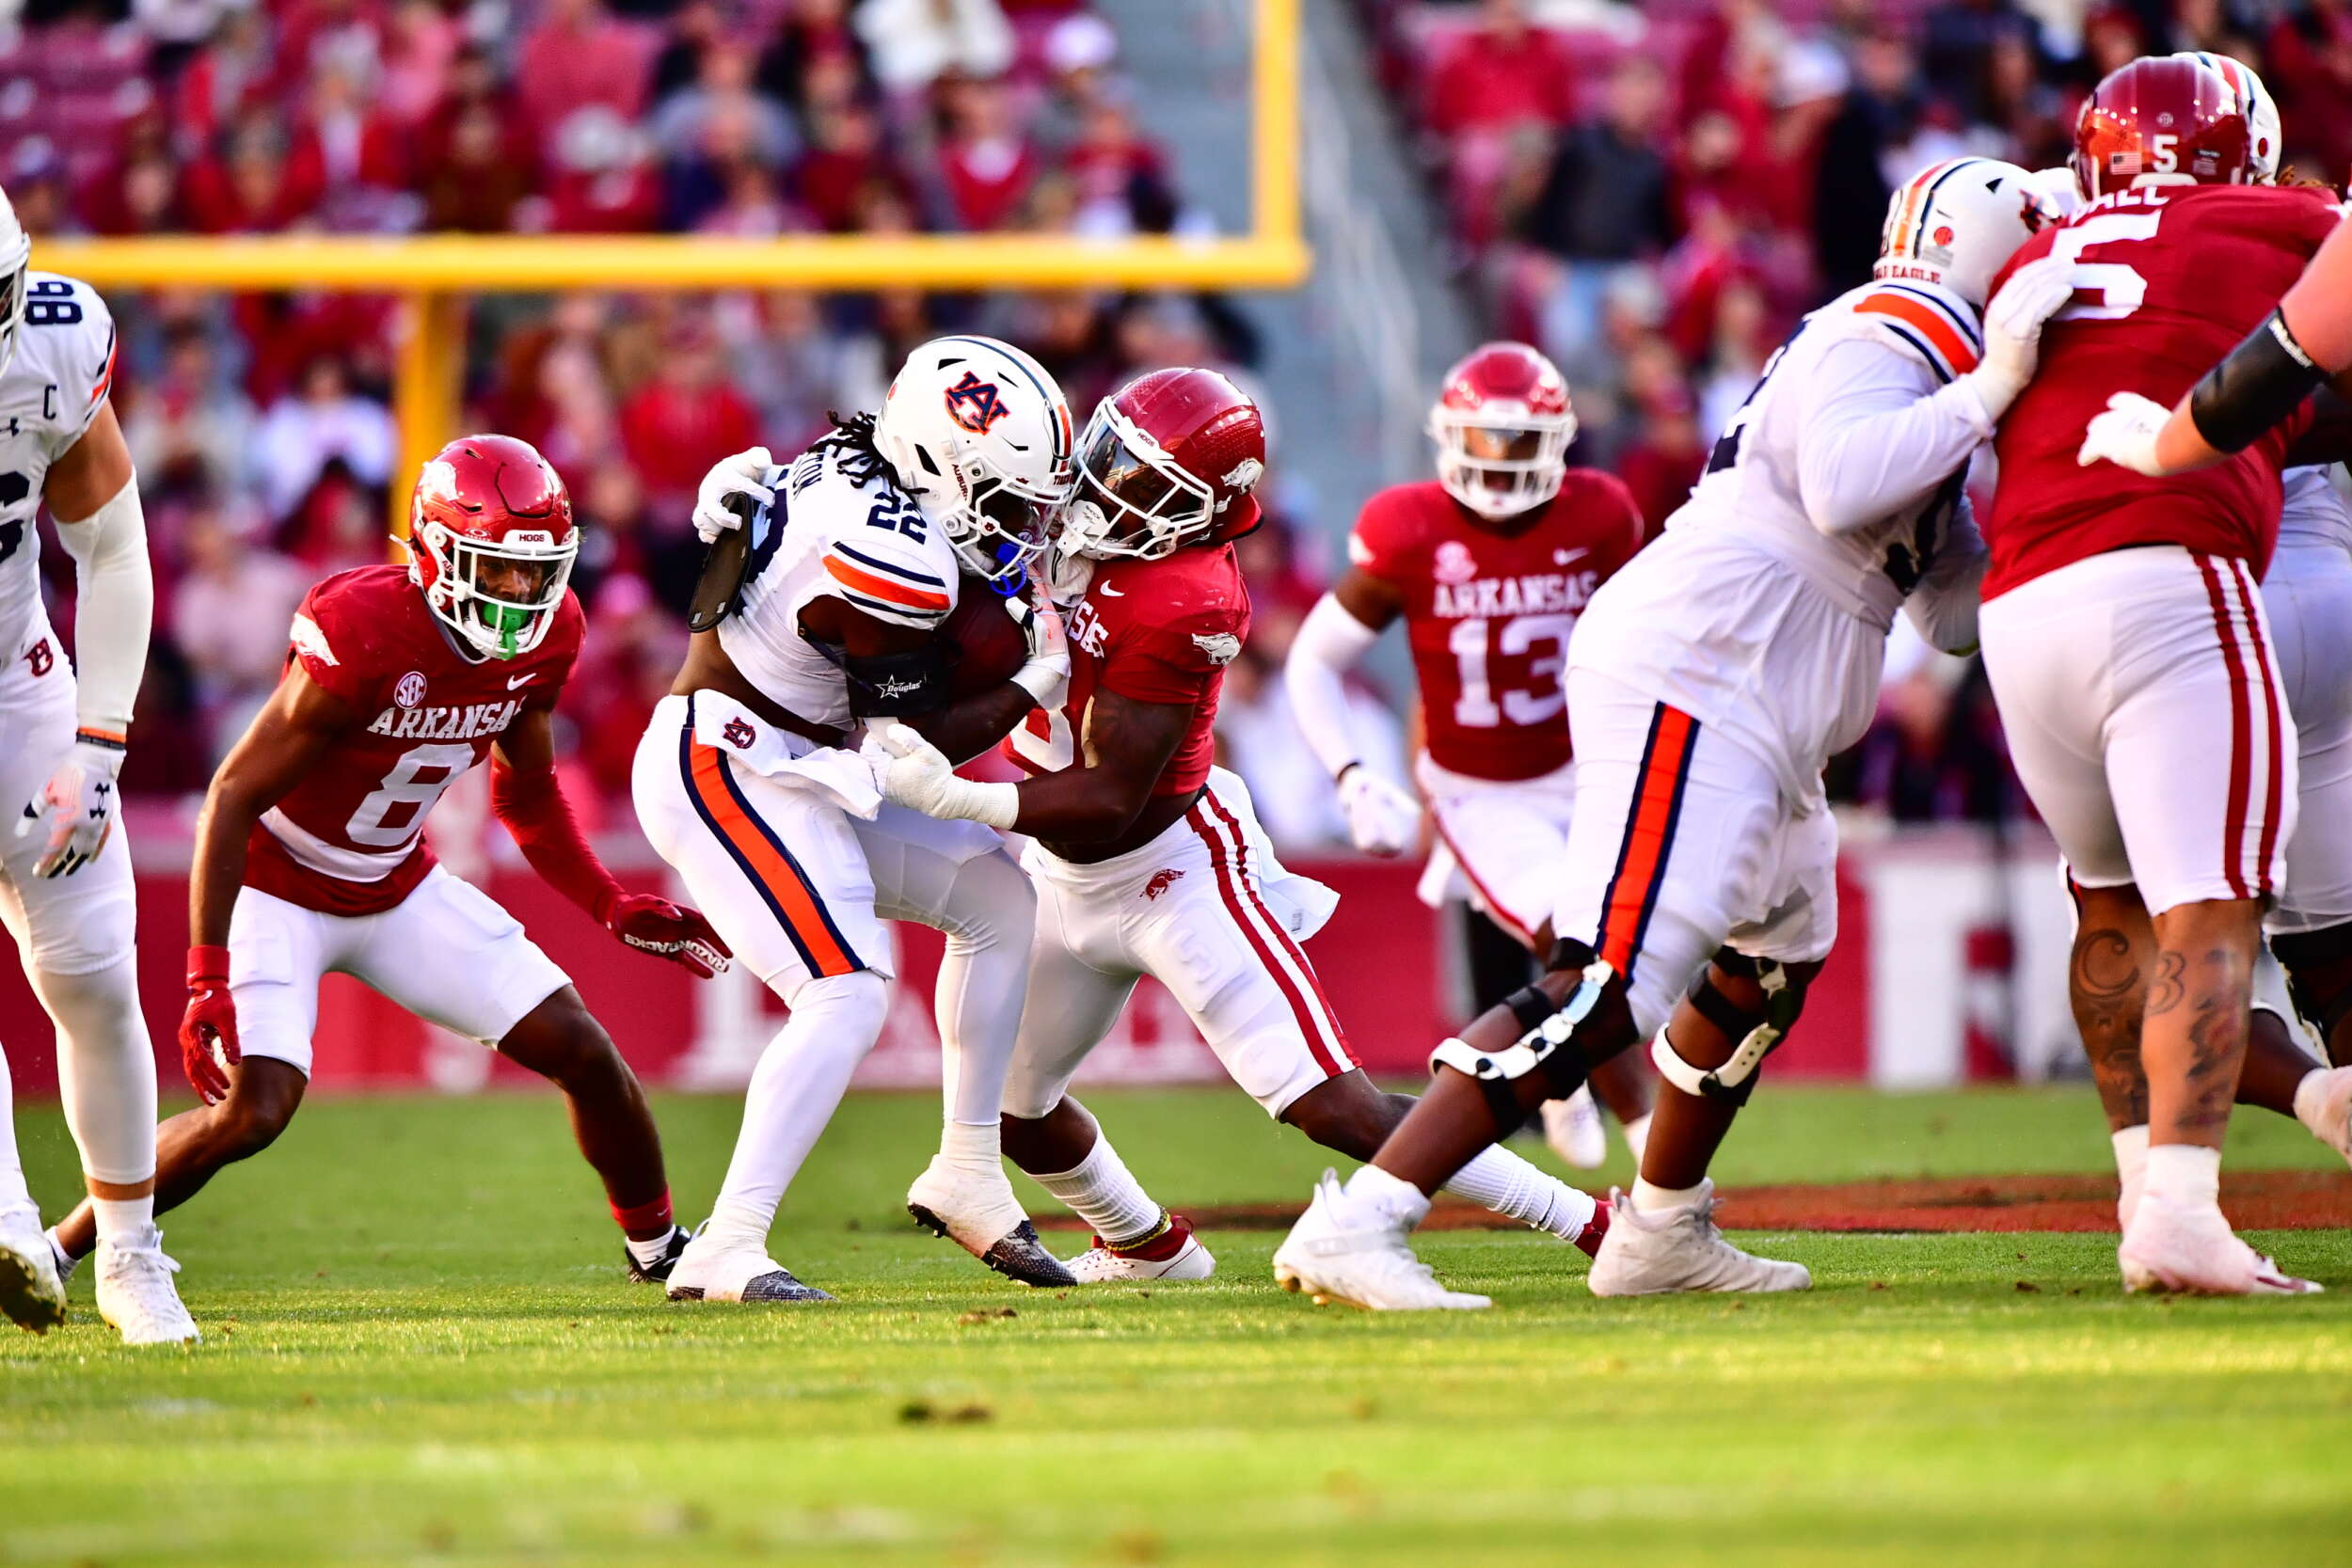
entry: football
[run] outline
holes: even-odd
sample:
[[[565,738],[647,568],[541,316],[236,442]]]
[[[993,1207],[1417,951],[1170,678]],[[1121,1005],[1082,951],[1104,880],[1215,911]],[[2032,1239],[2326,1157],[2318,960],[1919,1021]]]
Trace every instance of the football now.
[[[1027,659],[1027,644],[1021,628],[1007,610],[1004,599],[983,578],[965,573],[960,580],[957,605],[942,625],[942,635],[960,650],[950,683],[954,700],[961,701],[1011,678]]]

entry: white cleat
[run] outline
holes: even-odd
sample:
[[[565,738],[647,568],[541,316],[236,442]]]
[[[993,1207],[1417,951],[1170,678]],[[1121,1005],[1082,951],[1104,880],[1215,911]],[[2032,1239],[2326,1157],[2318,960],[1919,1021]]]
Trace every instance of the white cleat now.
[[[920,1226],[957,1243],[993,1271],[1031,1287],[1065,1288],[1079,1282],[1045,1246],[1014,1195],[999,1163],[979,1167],[950,1162],[946,1155],[936,1155],[907,1192],[907,1210]]]
[[[1166,1229],[1126,1247],[1112,1247],[1096,1235],[1088,1250],[1066,1262],[1069,1272],[1079,1284],[1151,1281],[1195,1281],[1210,1279],[1215,1274],[1215,1259],[1197,1236],[1189,1221],[1171,1212]]]
[[[1542,1129],[1547,1143],[1562,1160],[1576,1169],[1594,1169],[1603,1164],[1608,1155],[1608,1143],[1605,1127],[1588,1085],[1581,1086],[1565,1100],[1548,1101],[1541,1106]]]
[[[2117,1253],[2125,1291],[2231,1295],[2291,1295],[2321,1293],[2322,1285],[2288,1275],[2234,1234],[2217,1205],[2191,1208],[2143,1192]]]
[[[1772,1292],[1808,1290],[1812,1282],[1808,1269],[1798,1263],[1754,1257],[1725,1241],[1713,1221],[1712,1180],[1702,1180],[1699,1199],[1686,1207],[1641,1214],[1627,1195],[1612,1190],[1612,1222],[1588,1275],[1588,1287],[1595,1296],[1613,1297],[1687,1292]]]
[[[1450,1291],[1437,1283],[1430,1268],[1416,1258],[1406,1241],[1409,1227],[1350,1203],[1332,1171],[1326,1171],[1306,1211],[1272,1258],[1276,1282],[1285,1291],[1311,1294],[1316,1305],[1338,1303],[1371,1310],[1473,1310],[1491,1307],[1490,1297]]]
[[[40,1227],[37,1212],[27,1206],[0,1212],[0,1313],[25,1330],[41,1335],[66,1320],[66,1293],[49,1243]]]
[[[125,1344],[135,1346],[195,1342],[200,1339],[199,1330],[178,1295],[172,1276],[181,1267],[161,1249],[162,1232],[150,1227],[141,1242],[123,1244],[101,1236],[96,1249],[95,1288],[96,1304],[101,1316],[119,1332]]]
[[[665,1290],[671,1301],[719,1301],[754,1303],[831,1301],[831,1294],[802,1282],[757,1246],[707,1244],[707,1231],[689,1243],[672,1267]]]
[[[2299,1088],[2295,1102],[2299,1117],[2314,1136],[2344,1158],[2352,1163],[2352,1066],[2322,1069],[2308,1097]],[[2304,1118],[2307,1102],[2310,1116]]]

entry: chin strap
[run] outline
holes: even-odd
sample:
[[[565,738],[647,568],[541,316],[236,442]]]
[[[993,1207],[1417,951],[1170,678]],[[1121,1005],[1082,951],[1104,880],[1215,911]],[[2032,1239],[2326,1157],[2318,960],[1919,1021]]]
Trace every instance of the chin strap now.
[[[1450,1068],[1474,1080],[1485,1094],[1503,1136],[1516,1130],[1528,1114],[1518,1104],[1510,1085],[1541,1070],[1564,1095],[1572,1092],[1584,1076],[1581,1059],[1571,1058],[1554,1065],[1552,1057],[1597,1006],[1616,974],[1612,965],[1581,948],[1582,963],[1578,986],[1557,1006],[1536,987],[1526,987],[1504,999],[1523,1031],[1514,1043],[1498,1051],[1482,1052],[1457,1037],[1443,1040],[1431,1053],[1431,1068]],[[1565,1069],[1573,1082],[1562,1084]]]

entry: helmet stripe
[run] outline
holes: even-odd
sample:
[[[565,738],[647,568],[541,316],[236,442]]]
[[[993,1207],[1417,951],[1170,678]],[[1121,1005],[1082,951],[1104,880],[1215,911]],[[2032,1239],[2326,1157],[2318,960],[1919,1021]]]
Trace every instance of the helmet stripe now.
[[[1921,211],[1922,197],[1929,183],[1949,167],[1953,161],[1948,160],[1932,166],[1912,178],[1906,184],[1904,202],[1889,254],[1916,253],[1914,238]]]
[[[1920,192],[1916,213],[1916,222],[1911,232],[1909,254],[1915,259],[1918,256],[1936,193],[1947,181],[1969,166],[1986,161],[1974,157],[1953,160],[1919,177],[1925,187]]]
[[[975,336],[951,334],[939,341],[970,343],[990,349],[1025,377],[1059,417],[1050,421],[1057,446],[1054,455],[1057,467],[1068,460],[1071,443],[1066,399],[1049,391],[1037,374],[1002,342]]]

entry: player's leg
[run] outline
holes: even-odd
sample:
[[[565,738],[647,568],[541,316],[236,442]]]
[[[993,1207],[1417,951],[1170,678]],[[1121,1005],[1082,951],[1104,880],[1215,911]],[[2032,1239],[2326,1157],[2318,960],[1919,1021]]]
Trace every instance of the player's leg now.
[[[810,790],[754,774],[693,736],[686,698],[669,698],[660,705],[635,758],[631,791],[642,828],[743,966],[790,1007],[790,1016],[763,1052],[746,1091],[742,1126],[712,1214],[678,1260],[668,1282],[672,1299],[780,1301],[826,1299],[767,1256],[767,1240],[782,1198],[847,1091],[852,1073],[879,1038],[886,1020],[892,949],[873,909],[873,880],[843,812]]]
[[[50,1243],[41,1232],[37,1207],[31,1197],[22,1169],[14,1127],[12,1084],[5,1053],[0,1052],[0,1314],[27,1330],[40,1334],[65,1322],[66,1293]]]
[[[919,1225],[954,1241],[996,1272],[1031,1286],[1063,1286],[1075,1282],[1040,1240],[1004,1172],[999,1122],[1019,1033],[1037,902],[1029,879],[989,829],[970,822],[939,820],[886,804],[872,822],[852,823],[874,879],[878,913],[931,926],[946,938],[934,990],[934,1015],[943,1052],[943,1129],[940,1149],[908,1190],[907,1208]]]

